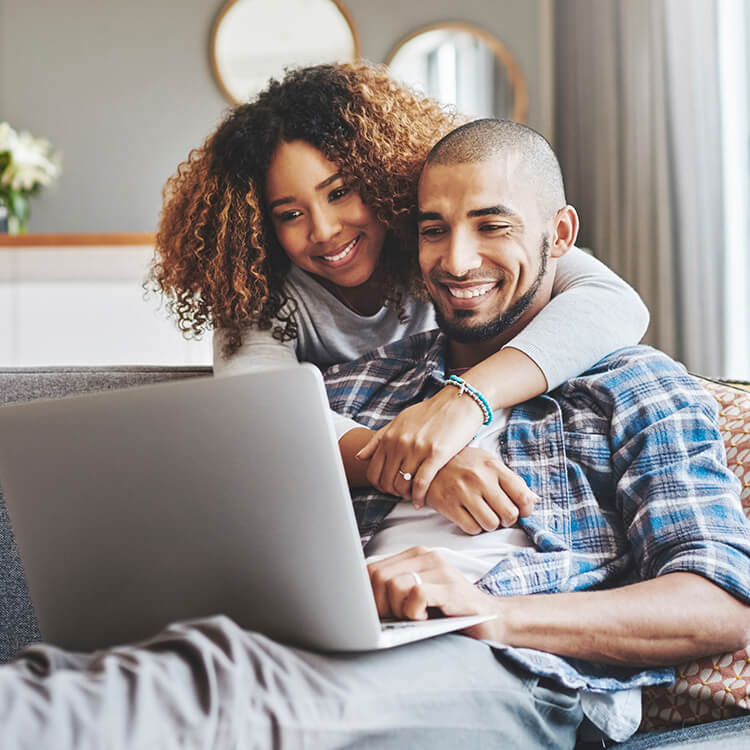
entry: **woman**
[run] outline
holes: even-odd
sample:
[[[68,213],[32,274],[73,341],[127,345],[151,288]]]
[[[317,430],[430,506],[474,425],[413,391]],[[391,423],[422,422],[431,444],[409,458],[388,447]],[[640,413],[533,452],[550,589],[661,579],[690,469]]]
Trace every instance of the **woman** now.
[[[422,289],[411,227],[419,173],[431,145],[459,123],[456,117],[393,81],[384,68],[360,63],[301,68],[270,84],[253,102],[237,107],[199,149],[194,150],[167,184],[152,276],[184,333],[197,335],[214,328],[214,372],[223,374],[267,368],[305,359],[323,367],[360,356],[376,347],[436,327],[433,310]],[[638,342],[648,323],[648,313],[635,292],[599,262],[574,248],[558,264],[553,300],[509,346],[463,374],[464,379],[485,396],[492,408],[511,406],[552,388],[588,368],[613,349]],[[432,398],[409,409],[373,437],[342,416],[334,420],[351,485],[364,482],[422,505],[433,477],[442,466],[468,444],[485,417],[474,401],[455,397],[458,389],[446,387]],[[516,503],[524,500],[525,488],[502,485]],[[575,334],[587,325],[591,336]]]

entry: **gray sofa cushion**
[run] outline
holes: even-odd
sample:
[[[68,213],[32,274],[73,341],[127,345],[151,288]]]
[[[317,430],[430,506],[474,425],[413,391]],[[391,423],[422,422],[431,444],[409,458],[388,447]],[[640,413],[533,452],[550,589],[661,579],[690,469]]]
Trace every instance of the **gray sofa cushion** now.
[[[122,367],[103,367],[0,368],[0,405],[43,398],[55,398],[73,394],[116,389],[171,380],[210,375],[212,369],[205,367],[148,367],[144,366]],[[38,627],[28,593],[21,564],[0,487],[0,663],[6,662],[27,644],[40,638]]]

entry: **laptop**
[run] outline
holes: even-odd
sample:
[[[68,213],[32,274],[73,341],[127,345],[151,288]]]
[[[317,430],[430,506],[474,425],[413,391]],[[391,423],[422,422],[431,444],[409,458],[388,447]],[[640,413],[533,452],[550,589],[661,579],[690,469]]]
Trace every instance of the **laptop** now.
[[[230,377],[194,379],[0,407],[0,480],[43,639],[66,649],[85,651],[143,639],[174,621],[224,613],[245,628],[258,631],[285,643],[321,651],[358,651],[385,648],[456,630],[490,619],[486,617],[446,617],[417,622],[381,623],[378,617],[322,378],[315,366],[303,366]]]

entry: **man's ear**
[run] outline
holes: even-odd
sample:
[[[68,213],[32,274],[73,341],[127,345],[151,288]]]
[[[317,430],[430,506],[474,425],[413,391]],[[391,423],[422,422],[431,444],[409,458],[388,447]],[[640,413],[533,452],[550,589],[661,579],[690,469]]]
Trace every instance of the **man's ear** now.
[[[563,256],[575,243],[579,228],[579,221],[577,213],[574,207],[570,205],[567,205],[557,211],[553,221],[553,229],[550,247],[550,253],[551,257],[558,258]]]

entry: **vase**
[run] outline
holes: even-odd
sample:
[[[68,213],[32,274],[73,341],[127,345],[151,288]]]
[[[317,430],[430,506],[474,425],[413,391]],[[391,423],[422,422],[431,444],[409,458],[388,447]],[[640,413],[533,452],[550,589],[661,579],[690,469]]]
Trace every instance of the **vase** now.
[[[28,230],[28,223],[30,216],[30,201],[28,196],[18,192],[11,192],[10,194],[0,197],[0,215],[5,210],[5,222],[7,227],[6,231],[13,235],[25,234]]]

